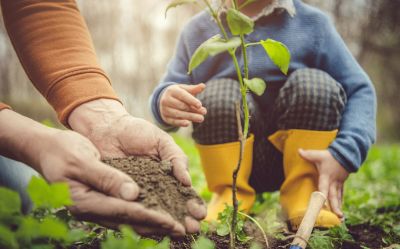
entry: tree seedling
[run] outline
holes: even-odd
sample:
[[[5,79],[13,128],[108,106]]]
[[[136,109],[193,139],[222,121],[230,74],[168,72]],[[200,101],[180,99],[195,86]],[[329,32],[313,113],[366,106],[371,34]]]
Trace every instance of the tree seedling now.
[[[248,90],[261,97],[266,88],[266,84],[264,80],[260,78],[249,78],[249,68],[247,52],[247,48],[253,46],[262,46],[273,63],[286,75],[288,72],[290,60],[290,53],[287,47],[283,43],[271,39],[261,40],[257,42],[249,43],[245,42],[245,36],[254,31],[254,21],[244,14],[240,12],[241,8],[258,0],[247,0],[240,7],[237,0],[232,0],[232,7],[226,10],[226,22],[230,31],[229,35],[221,19],[220,11],[224,9],[225,4],[224,0],[219,1],[220,6],[216,8],[212,7],[210,0],[174,0],[168,6],[166,11],[176,6],[190,3],[191,4],[202,5],[207,8],[211,16],[218,26],[221,34],[217,34],[207,40],[199,46],[192,56],[189,63],[188,73],[190,73],[208,58],[219,54],[225,52],[229,53],[233,61],[240,86],[240,90],[242,99],[241,107],[244,117],[244,123],[243,128],[239,134],[240,150],[240,154],[237,166],[232,174],[233,180],[233,192],[232,196],[233,204],[233,208],[230,232],[230,248],[235,248],[235,241],[238,235],[234,234],[238,222],[238,201],[236,195],[236,179],[239,172],[244,151],[245,141],[247,139],[249,131],[249,121],[250,117],[247,99]],[[242,72],[236,53],[239,48],[243,58],[243,72]]]

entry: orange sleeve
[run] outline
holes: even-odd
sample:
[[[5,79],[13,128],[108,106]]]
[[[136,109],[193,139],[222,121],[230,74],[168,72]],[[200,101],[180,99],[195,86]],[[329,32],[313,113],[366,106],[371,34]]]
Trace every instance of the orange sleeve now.
[[[4,109],[10,109],[10,106],[9,106],[5,104],[0,102],[0,111]]]
[[[28,76],[34,85],[55,109],[61,122],[66,126],[68,117],[74,108],[85,102],[101,98],[118,99],[105,73],[99,66],[88,29],[78,9],[75,0],[26,0],[22,1],[8,0],[1,0],[3,18],[12,43],[21,62]]]

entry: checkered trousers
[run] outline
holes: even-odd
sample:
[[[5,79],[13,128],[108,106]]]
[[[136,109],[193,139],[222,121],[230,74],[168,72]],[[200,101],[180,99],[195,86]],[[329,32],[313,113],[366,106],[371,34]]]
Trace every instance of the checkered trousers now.
[[[249,93],[248,98],[250,113],[250,132],[255,135],[253,158],[253,166],[250,183],[257,192],[261,192],[278,190],[284,179],[282,154],[266,138],[280,129],[333,130],[339,127],[341,116],[347,100],[346,95],[341,85],[325,72],[315,69],[299,69],[291,74],[287,81],[281,87],[267,86],[266,96],[259,97]],[[226,143],[238,140],[235,107],[235,103],[241,100],[239,83],[231,79],[216,79],[206,83],[207,87],[198,97],[206,108],[208,112],[203,123],[194,125],[192,136],[197,143],[206,145]]]

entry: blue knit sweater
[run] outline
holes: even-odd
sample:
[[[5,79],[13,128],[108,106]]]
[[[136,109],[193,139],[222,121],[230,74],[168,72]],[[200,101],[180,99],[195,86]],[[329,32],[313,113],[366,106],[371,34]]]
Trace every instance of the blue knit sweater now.
[[[349,51],[333,24],[323,12],[304,3],[300,0],[294,0],[296,14],[293,18],[286,12],[275,12],[256,21],[254,32],[245,37],[247,42],[255,42],[269,38],[283,42],[289,49],[291,53],[290,73],[302,68],[315,68],[325,71],[342,85],[347,95],[348,101],[344,111],[338,135],[335,141],[329,146],[329,150],[338,162],[350,172],[356,172],[366,157],[368,151],[376,136],[376,96],[374,88],[369,78]],[[185,26],[180,36],[175,53],[168,66],[167,72],[150,98],[150,103],[153,114],[160,126],[167,129],[171,127],[164,123],[160,115],[159,106],[159,99],[164,89],[173,84],[180,83],[195,84],[208,81],[217,78],[237,78],[233,63],[228,53],[224,53],[210,58],[193,71],[191,75],[187,74],[189,61],[194,52],[203,42],[219,32],[217,25],[213,22],[208,12],[204,11],[192,18],[190,22]],[[250,77],[261,77],[267,82],[267,91],[277,91],[287,79],[269,59],[261,46],[250,46],[248,50]],[[261,107],[271,105],[271,94],[266,94],[256,99]],[[240,62],[242,59],[239,50],[238,55]]]

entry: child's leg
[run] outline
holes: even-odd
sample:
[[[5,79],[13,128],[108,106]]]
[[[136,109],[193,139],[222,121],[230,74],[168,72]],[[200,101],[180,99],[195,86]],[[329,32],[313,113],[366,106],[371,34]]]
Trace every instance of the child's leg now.
[[[206,178],[209,189],[213,192],[213,196],[208,208],[208,213],[207,220],[213,220],[217,218],[219,212],[224,209],[226,203],[232,205],[232,173],[237,164],[239,156],[239,151],[238,132],[235,105],[236,101],[241,101],[239,83],[230,79],[218,79],[206,83],[206,88],[198,97],[207,109],[207,114],[204,121],[199,124],[194,124],[193,137],[197,144]],[[255,195],[254,189],[247,183],[252,169],[254,135],[251,135],[246,142],[244,155],[237,181],[238,193],[238,199],[241,203],[239,208],[248,211],[254,203]],[[254,119],[255,113],[254,101],[250,100],[250,108],[251,114]],[[254,125],[252,121],[251,125],[252,129]]]
[[[298,148],[309,149],[326,149],[335,138],[340,124],[341,114],[344,109],[346,102],[346,96],[342,86],[327,74],[321,71],[313,69],[302,69],[293,73],[280,91],[276,102],[277,124],[279,131],[269,137],[270,141],[283,153],[283,163],[285,179],[281,187],[281,204],[293,228],[296,229],[300,222],[304,214],[311,193],[317,190],[318,182],[318,173],[314,165],[302,159],[298,153]],[[323,210],[317,220],[317,226],[328,227],[341,223],[336,216],[328,210]]]
[[[291,74],[288,80],[280,90],[279,94],[276,100],[276,105],[277,125],[279,130],[298,129],[328,131],[334,130],[339,128],[342,113],[347,102],[347,98],[344,90],[340,84],[325,72],[315,69],[299,69]]]

